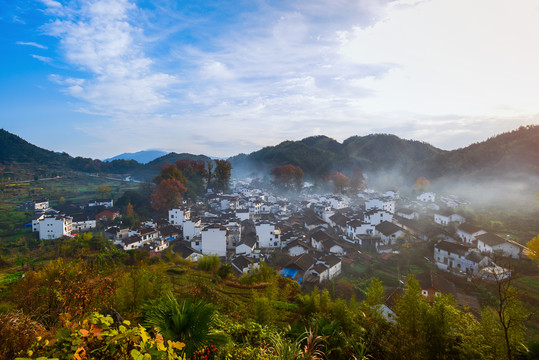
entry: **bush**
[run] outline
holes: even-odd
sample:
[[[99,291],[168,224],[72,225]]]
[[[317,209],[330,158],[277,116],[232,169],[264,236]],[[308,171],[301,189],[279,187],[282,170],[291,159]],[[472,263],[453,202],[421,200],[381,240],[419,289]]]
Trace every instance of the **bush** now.
[[[21,312],[12,312],[10,313],[0,314],[0,359],[11,360],[22,351],[28,349],[38,336],[42,335],[46,332],[44,326],[37,322],[32,320]]]
[[[197,264],[197,268],[201,270],[210,271],[215,271],[219,268],[220,264],[220,260],[218,256],[216,255],[205,255],[200,259],[198,260]]]

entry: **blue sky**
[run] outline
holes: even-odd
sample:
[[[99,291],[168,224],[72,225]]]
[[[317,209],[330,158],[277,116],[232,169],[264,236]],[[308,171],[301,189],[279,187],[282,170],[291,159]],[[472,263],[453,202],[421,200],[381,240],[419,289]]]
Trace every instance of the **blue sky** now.
[[[34,0],[0,2],[0,126],[39,146],[77,156],[104,158],[122,153],[150,149],[227,156],[321,133],[341,141],[350,136],[374,133],[392,133],[405,138],[425,141],[445,149],[457,148],[521,126],[539,123],[539,50],[539,3],[534,0],[366,0],[210,1]]]

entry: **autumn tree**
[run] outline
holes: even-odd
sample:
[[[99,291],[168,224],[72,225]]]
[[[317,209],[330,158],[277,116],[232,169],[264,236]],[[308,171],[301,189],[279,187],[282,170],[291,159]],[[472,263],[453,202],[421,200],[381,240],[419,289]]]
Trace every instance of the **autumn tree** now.
[[[98,198],[103,199],[109,198],[111,194],[111,189],[110,185],[108,185],[104,184],[99,186],[96,191],[96,194]]]
[[[350,182],[350,179],[345,175],[340,172],[337,172],[332,175],[331,175],[330,179],[333,184],[334,188],[334,191],[342,194],[348,186]]]
[[[530,259],[534,261],[539,262],[539,235],[536,236],[525,245],[528,247],[527,255]]]
[[[430,186],[430,181],[424,177],[421,177],[417,179],[414,185],[414,190],[419,191],[427,191]]]
[[[366,182],[365,177],[361,168],[358,167],[353,170],[352,177],[350,180],[350,186],[351,190],[355,192],[359,192],[365,190],[367,186]]]
[[[152,202],[152,206],[155,210],[160,211],[165,211],[176,207],[181,204],[182,200],[182,196],[188,189],[179,181],[173,178],[170,179],[166,179],[161,181],[158,186],[155,193],[151,195]]]
[[[215,160],[216,165],[215,170],[213,177],[214,177],[213,182],[213,188],[218,191],[225,191],[228,189],[231,175],[231,171],[232,167],[230,162],[227,160],[220,160]]]
[[[283,190],[288,191],[294,190],[299,191],[303,188],[303,176],[304,174],[302,169],[296,166],[288,164],[290,165],[278,166],[272,169],[271,173],[273,177],[272,182],[275,186]]]
[[[170,165],[168,162],[161,167],[159,169],[161,174],[154,178],[154,182],[158,185],[160,184],[162,180],[174,179],[179,181],[180,183],[185,184],[187,183],[187,180],[180,170],[178,169],[176,165]]]

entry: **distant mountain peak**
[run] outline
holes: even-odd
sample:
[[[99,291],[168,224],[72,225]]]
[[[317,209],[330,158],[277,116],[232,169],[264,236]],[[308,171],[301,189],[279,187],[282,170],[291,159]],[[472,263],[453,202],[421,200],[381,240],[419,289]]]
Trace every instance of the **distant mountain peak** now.
[[[125,153],[109,158],[102,160],[106,162],[116,160],[134,160],[142,164],[146,164],[158,158],[168,154],[169,153],[164,151],[158,150],[145,150],[132,153]]]

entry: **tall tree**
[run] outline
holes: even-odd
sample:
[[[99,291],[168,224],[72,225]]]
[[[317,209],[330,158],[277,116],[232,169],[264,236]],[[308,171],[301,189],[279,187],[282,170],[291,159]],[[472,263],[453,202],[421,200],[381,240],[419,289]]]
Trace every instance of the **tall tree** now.
[[[350,187],[352,191],[357,192],[365,190],[367,186],[365,178],[362,169],[358,167],[353,170],[352,177],[350,181]]]
[[[156,193],[151,195],[152,202],[152,206],[155,210],[160,211],[165,211],[176,207],[181,204],[182,200],[182,195],[188,190],[181,182],[176,179],[171,179],[166,179],[161,181],[156,189]]]
[[[167,163],[160,168],[160,175],[154,178],[154,181],[158,186],[162,180],[173,179],[178,180],[180,183],[185,184],[187,183],[187,180],[180,170],[178,169],[176,165],[171,165]]]
[[[334,187],[334,191],[342,194],[348,186],[350,182],[350,179],[345,175],[340,172],[338,172],[334,174],[330,177]]]
[[[231,175],[231,171],[232,167],[230,162],[227,160],[220,160],[219,159],[215,160],[216,165],[214,176],[214,186],[215,190],[220,191],[225,191],[228,189]]]
[[[290,164],[282,166],[278,166],[272,169],[271,173],[273,177],[272,182],[276,187],[282,190],[289,191],[300,191],[303,186],[303,178],[304,174],[301,168]]]
[[[187,196],[191,198],[195,198],[201,195],[203,195],[206,189],[206,183],[208,176],[208,172],[206,169],[206,164],[202,161],[197,161],[189,159],[180,159],[176,161],[176,166],[186,178],[187,182],[186,184],[188,189]]]
[[[494,306],[485,308],[482,312],[482,324],[487,336],[491,338],[491,351],[493,356],[500,359],[504,358],[508,360],[519,358],[523,349],[521,345],[524,342],[526,330],[524,323],[529,319],[529,313],[522,304],[517,290],[512,285],[512,275],[507,278],[506,273],[494,273],[496,290],[495,294],[496,300]]]

